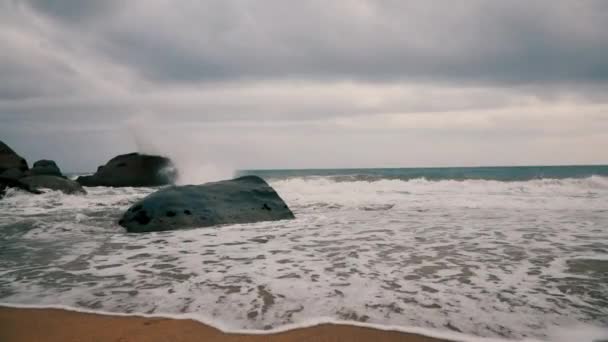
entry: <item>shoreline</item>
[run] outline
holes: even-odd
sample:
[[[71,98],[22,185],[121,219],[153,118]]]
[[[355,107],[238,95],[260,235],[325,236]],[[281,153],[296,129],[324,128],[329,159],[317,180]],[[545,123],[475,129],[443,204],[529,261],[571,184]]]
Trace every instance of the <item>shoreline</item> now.
[[[413,333],[378,329],[347,324],[325,323],[313,326],[297,328],[278,332],[271,331],[266,334],[254,333],[226,333],[214,327],[192,319],[183,319],[129,315],[115,315],[92,313],[50,308],[20,308],[0,306],[0,340],[4,342],[33,341],[77,341],[81,342],[106,341],[118,342],[203,341],[229,342],[234,341],[250,342],[273,341],[372,341],[433,342],[449,342],[450,340],[435,338]]]

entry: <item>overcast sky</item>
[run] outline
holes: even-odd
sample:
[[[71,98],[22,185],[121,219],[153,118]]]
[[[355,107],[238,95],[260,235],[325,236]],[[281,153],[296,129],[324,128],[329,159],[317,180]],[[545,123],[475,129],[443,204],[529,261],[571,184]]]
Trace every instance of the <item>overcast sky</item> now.
[[[401,0],[271,1],[175,1],[163,0],[95,1],[61,0],[34,1],[0,0],[0,138],[31,162],[41,158],[55,159],[66,172],[92,170],[116,154],[134,151],[168,154],[183,163],[216,169],[415,166],[439,166],[608,163],[608,1],[562,0],[532,1],[407,1]]]

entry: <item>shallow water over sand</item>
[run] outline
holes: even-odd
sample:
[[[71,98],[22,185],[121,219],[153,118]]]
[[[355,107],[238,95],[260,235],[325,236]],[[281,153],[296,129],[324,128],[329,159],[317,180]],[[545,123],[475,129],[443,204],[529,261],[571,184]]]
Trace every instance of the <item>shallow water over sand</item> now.
[[[385,179],[363,180],[322,177],[293,177],[269,179],[297,216],[294,220],[144,234],[128,234],[115,222],[124,209],[155,189],[132,189],[90,188],[87,196],[71,196],[54,192],[36,197],[12,191],[0,204],[0,303],[62,305],[112,312],[166,314],[193,314],[231,329],[268,329],[321,318],[389,325],[423,327],[481,336],[514,338],[551,336],[555,328],[587,324],[608,327],[608,178],[595,176],[581,179],[547,179],[512,182],[486,180],[442,181]]]

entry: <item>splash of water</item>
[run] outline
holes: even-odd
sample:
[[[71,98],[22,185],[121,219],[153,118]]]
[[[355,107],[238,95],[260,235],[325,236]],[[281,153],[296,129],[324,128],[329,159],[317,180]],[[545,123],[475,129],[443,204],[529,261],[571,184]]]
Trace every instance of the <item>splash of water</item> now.
[[[177,184],[197,184],[229,178],[235,174],[229,156],[222,160],[210,159],[209,144],[204,137],[184,133],[183,129],[171,126],[147,116],[136,116],[127,121],[127,128],[133,139],[139,153],[167,156],[172,160],[178,171]]]

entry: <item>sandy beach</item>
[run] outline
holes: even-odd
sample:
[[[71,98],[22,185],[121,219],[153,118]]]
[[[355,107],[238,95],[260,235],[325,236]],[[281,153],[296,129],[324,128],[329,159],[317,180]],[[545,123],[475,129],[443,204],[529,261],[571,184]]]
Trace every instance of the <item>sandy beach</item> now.
[[[354,326],[326,324],[308,328],[296,329],[290,331],[265,335],[226,334],[217,329],[192,320],[156,318],[113,316],[83,313],[54,309],[23,309],[0,307],[0,342],[43,342],[102,342],[106,341],[119,342],[150,342],[173,341],[177,342],[198,341],[218,342],[235,341],[249,342],[254,341],[312,341],[372,341],[437,342],[441,340],[423,336],[392,331],[385,331]]]

